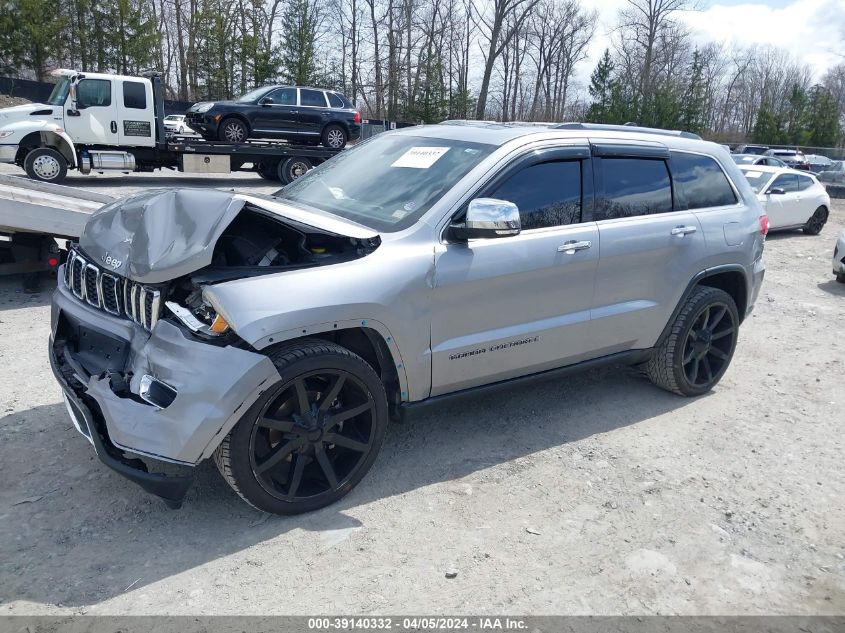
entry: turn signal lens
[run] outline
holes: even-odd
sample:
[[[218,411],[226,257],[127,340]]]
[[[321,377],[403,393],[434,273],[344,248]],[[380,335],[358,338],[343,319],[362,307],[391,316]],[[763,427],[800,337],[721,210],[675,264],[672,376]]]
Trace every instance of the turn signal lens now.
[[[761,232],[765,237],[768,234],[769,228],[769,220],[768,215],[764,214],[759,216],[759,220]]]
[[[218,313],[215,317],[210,327],[211,332],[218,334],[223,334],[229,329],[229,325]]]

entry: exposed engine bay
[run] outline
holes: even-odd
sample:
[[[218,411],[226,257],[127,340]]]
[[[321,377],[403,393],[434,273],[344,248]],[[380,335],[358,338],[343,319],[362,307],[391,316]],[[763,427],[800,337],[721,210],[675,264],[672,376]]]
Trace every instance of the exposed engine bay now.
[[[159,318],[173,318],[199,335],[216,339],[230,328],[203,296],[204,286],[245,278],[352,261],[372,253],[381,243],[379,234],[357,224],[345,222],[274,200],[219,191],[182,189],[150,191],[107,205],[91,217],[80,240],[81,251],[67,271],[67,279],[77,297],[112,314],[126,316],[151,331]]]

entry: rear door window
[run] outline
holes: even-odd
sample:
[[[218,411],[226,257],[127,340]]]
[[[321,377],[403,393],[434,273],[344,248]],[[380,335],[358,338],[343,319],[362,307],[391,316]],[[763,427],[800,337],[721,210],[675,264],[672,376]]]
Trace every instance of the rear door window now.
[[[303,106],[326,107],[326,103],[325,94],[321,91],[306,89],[300,89],[300,105]]]
[[[525,167],[509,177],[491,193],[490,197],[515,203],[519,209],[522,228],[526,230],[579,223],[581,214],[581,160],[545,162]]]
[[[672,191],[668,168],[664,160],[647,158],[602,158],[597,164],[603,184],[603,194],[597,198],[595,220],[620,218],[667,212],[673,210]]]
[[[733,205],[738,201],[725,173],[717,162],[711,157],[683,152],[672,152],[671,162],[672,174],[675,185],[683,195],[689,209],[697,209]]]
[[[146,100],[146,92],[144,83],[128,81],[123,81],[123,95],[124,107],[135,109],[146,109],[147,105]]]

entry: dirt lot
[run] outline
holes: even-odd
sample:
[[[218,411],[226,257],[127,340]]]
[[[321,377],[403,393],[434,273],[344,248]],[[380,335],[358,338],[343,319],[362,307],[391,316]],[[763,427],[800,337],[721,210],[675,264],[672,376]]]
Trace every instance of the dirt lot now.
[[[505,391],[430,412],[411,423],[392,427],[375,467],[358,488],[337,505],[299,518],[269,518],[249,508],[230,492],[211,464],[204,464],[182,510],[173,511],[101,465],[69,420],[47,362],[50,284],[39,294],[22,294],[19,279],[0,279],[0,614],[285,614],[344,613],[689,614],[845,614],[845,476],[843,448],[845,353],[845,286],[832,281],[830,258],[836,234],[845,226],[845,205],[840,201],[820,237],[794,232],[771,236],[766,247],[767,277],[754,314],[744,323],[735,360],[719,387],[708,396],[689,401],[658,390],[629,368],[610,368],[554,382]],[[153,175],[70,180],[106,193],[174,183],[171,178]],[[245,176],[236,186],[272,192],[262,180]]]

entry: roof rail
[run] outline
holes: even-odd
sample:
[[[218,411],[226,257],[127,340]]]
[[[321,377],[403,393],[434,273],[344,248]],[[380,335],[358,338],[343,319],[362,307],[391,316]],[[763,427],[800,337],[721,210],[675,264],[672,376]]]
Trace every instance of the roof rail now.
[[[630,124],[621,125],[588,123],[572,122],[570,123],[564,123],[554,126],[555,129],[610,131],[622,131],[635,132],[678,137],[698,140],[702,140],[700,136],[690,132],[675,130],[669,130],[654,128],[642,127]]]

